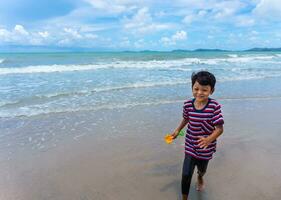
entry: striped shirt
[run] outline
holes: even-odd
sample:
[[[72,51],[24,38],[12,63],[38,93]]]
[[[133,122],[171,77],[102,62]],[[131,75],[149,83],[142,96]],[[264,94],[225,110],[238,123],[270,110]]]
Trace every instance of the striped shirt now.
[[[216,140],[214,141],[205,149],[199,147],[198,142],[199,137],[206,137],[212,134],[213,131],[217,125],[223,125],[224,122],[221,110],[221,106],[216,100],[209,98],[207,103],[205,107],[201,110],[197,110],[194,105],[195,99],[188,100],[184,102],[183,111],[183,117],[188,120],[188,122],[185,139],[185,153],[190,155],[198,159],[209,160],[211,159],[213,154],[216,150]]]

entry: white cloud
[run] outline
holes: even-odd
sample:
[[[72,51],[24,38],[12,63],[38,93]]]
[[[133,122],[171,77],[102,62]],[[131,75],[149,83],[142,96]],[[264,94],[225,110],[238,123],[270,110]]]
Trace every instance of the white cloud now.
[[[91,24],[92,25],[85,24],[87,25],[81,25],[79,29],[81,33],[86,32],[91,32],[102,31],[107,29],[111,27],[106,26],[102,24],[102,25],[93,24],[95,25]]]
[[[31,37],[30,33],[21,25],[15,25],[15,27],[11,30],[10,30],[3,28],[0,29],[0,43],[15,43],[22,44],[28,42],[28,38]]]
[[[227,18],[228,17],[233,16],[236,10],[233,8],[223,8],[225,9],[220,9],[214,16],[215,19],[221,19],[223,20]]]
[[[176,41],[181,40],[185,40],[187,37],[187,35],[185,31],[180,31],[176,32],[172,37],[172,40]]]
[[[90,33],[86,33],[85,36],[85,38],[92,39],[97,39],[98,37],[98,35]]]
[[[40,32],[37,33],[42,37],[45,38],[49,37],[49,32],[47,31],[42,31]]]
[[[187,17],[186,15],[182,21],[183,23],[190,24],[193,22],[195,17],[193,16],[195,15],[187,15]]]
[[[132,18],[133,19],[125,19],[126,23],[125,22],[124,27],[128,29],[131,28],[135,28],[144,26],[150,23],[150,24],[152,23],[152,19],[150,14],[148,10],[148,8],[143,8],[139,10],[138,11]]]
[[[244,27],[251,26],[255,25],[255,19],[253,17],[245,16],[238,16],[236,20],[236,26],[240,27]]]
[[[100,10],[105,12],[108,14],[118,14],[127,12],[135,8],[136,8],[134,1],[130,1],[122,0],[124,1],[116,0],[83,0],[86,2],[90,4],[91,4],[92,7],[98,10]]]
[[[35,45],[43,45],[44,43],[42,39],[40,38],[31,38],[29,42],[29,44],[37,46]]]
[[[208,11],[207,11],[203,9],[199,10],[195,12],[192,12],[186,15],[185,16],[182,21],[182,22],[186,24],[190,24],[196,21],[204,20],[207,15],[208,15]]]
[[[139,33],[142,34],[147,34],[152,33],[157,31],[166,30],[170,28],[170,25],[166,24],[152,24],[148,25],[142,26],[135,30]]]
[[[86,2],[90,3],[94,8],[104,10],[108,10],[110,12],[116,13],[120,13],[126,10],[126,7],[122,5],[117,5],[113,3],[108,2],[110,1],[102,0],[86,0]]]
[[[3,28],[1,28],[0,31],[0,36],[2,37],[6,37],[11,33],[9,31]]]
[[[123,37],[122,39],[121,37],[120,47],[130,47],[131,45],[131,43],[128,37]]]
[[[65,33],[66,33],[70,36],[75,39],[81,39],[82,37],[80,33],[78,31],[71,28],[65,28],[63,29]]]
[[[165,45],[175,45],[178,41],[182,41],[187,39],[187,35],[185,31],[177,31],[175,34],[170,37],[162,37],[160,40],[160,42],[164,44]]]
[[[205,10],[201,10],[198,12],[198,16],[203,17],[205,17],[208,12]]]
[[[135,42],[134,43],[135,48],[139,49],[144,48],[145,44],[143,39],[139,39],[141,40],[138,40]]]
[[[0,45],[6,44],[27,45],[48,45],[71,46],[89,46],[93,44],[93,40],[97,41],[97,39],[101,39],[100,41],[104,42],[98,35],[90,32],[82,32],[78,29],[74,27],[66,27],[61,29],[63,30],[58,32],[56,28],[51,29],[47,29],[44,26],[44,30],[27,30],[21,25],[16,25],[13,29],[9,30],[4,28],[0,28]]]
[[[14,31],[20,34],[25,35],[29,35],[29,34],[22,25],[17,25],[14,27]]]
[[[135,15],[131,18],[130,19],[126,18],[123,19],[123,26],[126,31],[129,30],[134,34],[144,34],[156,32],[162,30],[170,29],[173,25],[170,24],[158,23],[153,22],[153,20],[148,8],[144,7],[144,8],[139,9]]]
[[[229,1],[222,1],[216,2],[212,8],[211,7],[213,14],[214,12],[214,18],[216,19],[227,20],[228,17],[232,17],[240,10],[246,6],[247,5],[243,3],[238,0],[231,0]]]
[[[281,5],[280,0],[260,0],[253,11],[253,13],[266,18],[279,17],[281,17]]]
[[[63,32],[58,35],[58,41],[57,43],[61,46],[67,46],[72,47],[70,46],[87,47],[92,47],[92,46],[97,44],[98,43],[102,43],[104,42],[109,43],[111,42],[107,40],[105,41],[105,39],[100,37],[96,34],[89,32],[83,32],[78,29],[74,27],[65,27],[64,29],[63,27]]]
[[[98,9],[90,5],[84,5],[80,7],[78,7],[71,12],[66,15],[53,18],[43,21],[44,27],[45,28],[49,30],[57,29],[61,29],[61,27],[70,27],[77,30],[78,30],[78,28],[80,33],[87,32],[107,31],[107,30],[111,31],[115,29],[120,29],[120,23],[115,21],[120,20],[120,19],[122,15],[119,17],[117,13],[112,13],[109,8],[102,9]],[[99,18],[108,19],[110,19],[105,21],[107,22],[98,22]],[[127,9],[126,12],[128,12]]]
[[[3,28],[1,28],[0,31],[0,44],[4,42],[8,42],[9,41],[11,37],[11,33],[7,30]]]
[[[232,23],[235,17],[240,15],[241,10],[242,10],[248,6],[247,3],[243,2],[239,0],[219,1],[220,0],[199,0],[197,1],[190,1],[192,2],[187,1],[185,1],[190,3],[183,4],[183,9],[179,10],[177,14],[179,15],[183,15],[184,16],[182,22],[186,24],[190,24],[195,22],[208,23],[208,24],[220,22],[218,23]],[[208,21],[205,20],[207,19]]]
[[[258,39],[258,37],[254,36],[247,38],[252,41],[257,41]]]
[[[166,37],[162,37],[160,41],[162,43],[166,45],[174,45],[175,44],[170,38]]]
[[[254,35],[258,35],[259,33],[257,31],[253,30],[252,32],[251,30],[251,34]]]
[[[71,45],[71,41],[67,38],[65,39],[60,39],[62,40],[58,41],[58,45],[61,46],[67,46]]]
[[[166,12],[162,11],[157,11],[154,15],[157,17],[162,18],[160,17],[164,17],[168,14]]]

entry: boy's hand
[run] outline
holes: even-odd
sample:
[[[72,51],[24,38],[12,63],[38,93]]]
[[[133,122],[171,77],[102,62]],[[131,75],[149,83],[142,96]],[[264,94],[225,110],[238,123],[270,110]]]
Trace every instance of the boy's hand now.
[[[175,131],[170,135],[174,138],[172,139],[176,139],[179,134],[179,131]]]
[[[202,148],[206,149],[208,147],[211,142],[210,138],[208,137],[201,137],[198,139],[199,143],[198,144],[200,148]]]

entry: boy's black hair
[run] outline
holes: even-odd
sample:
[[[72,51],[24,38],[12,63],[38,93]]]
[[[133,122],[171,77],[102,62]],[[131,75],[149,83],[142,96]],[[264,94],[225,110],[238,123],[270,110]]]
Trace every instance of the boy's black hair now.
[[[205,85],[204,86],[208,85],[210,86],[212,91],[213,91],[216,83],[216,79],[214,75],[211,73],[207,71],[200,71],[196,73],[192,73],[191,79],[192,81],[192,88],[196,81],[201,85]]]

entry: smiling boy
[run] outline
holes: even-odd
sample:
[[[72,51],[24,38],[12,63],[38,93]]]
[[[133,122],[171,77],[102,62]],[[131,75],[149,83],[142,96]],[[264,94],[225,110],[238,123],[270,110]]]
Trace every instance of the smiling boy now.
[[[214,92],[215,88],[216,79],[214,75],[207,71],[200,71],[200,72],[192,74],[191,81],[192,79],[192,92],[194,98],[186,101],[183,107],[183,119],[179,125],[171,135],[174,139],[178,136],[180,131],[187,125],[185,141],[185,156],[182,173],[182,199],[187,200],[193,173],[196,165],[198,171],[197,183],[197,190],[202,191],[204,184],[203,176],[206,172],[209,160],[211,159],[213,154],[216,150],[216,140],[223,132],[223,127],[224,121],[221,110],[221,105],[215,100],[208,97]]]

